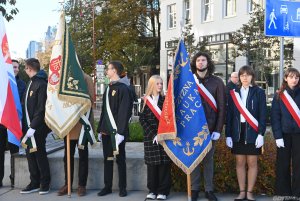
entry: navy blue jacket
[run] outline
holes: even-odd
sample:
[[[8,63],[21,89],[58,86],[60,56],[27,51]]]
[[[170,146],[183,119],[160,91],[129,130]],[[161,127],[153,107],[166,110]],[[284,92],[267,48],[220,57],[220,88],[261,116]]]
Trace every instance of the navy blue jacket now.
[[[255,143],[258,134],[264,135],[266,128],[266,115],[267,111],[265,91],[257,86],[249,87],[249,92],[247,97],[246,106],[249,111],[258,122],[258,133],[246,122],[246,130],[245,143]],[[240,113],[234,103],[231,96],[229,96],[228,99],[227,111],[226,126],[226,137],[232,137],[233,142],[238,142],[240,139],[241,126],[240,117]],[[240,94],[240,88],[237,88],[234,90]]]
[[[275,94],[275,95],[272,102],[271,115],[271,122],[273,134],[275,139],[278,139],[283,138],[283,133],[289,133],[287,134],[295,133],[299,133],[300,135],[300,129],[296,122],[280,98],[278,98],[278,94]],[[293,99],[299,108],[300,108],[300,88],[298,87],[293,90],[289,88],[286,89],[289,94]]]

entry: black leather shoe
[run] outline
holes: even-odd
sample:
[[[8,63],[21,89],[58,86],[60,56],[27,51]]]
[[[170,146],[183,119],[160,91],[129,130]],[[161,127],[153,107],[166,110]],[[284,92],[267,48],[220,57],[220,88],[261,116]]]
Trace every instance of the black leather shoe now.
[[[120,189],[119,194],[120,197],[124,197],[127,196],[127,192],[126,189]]]
[[[97,195],[100,196],[104,196],[108,194],[112,193],[112,190],[107,188],[103,188]]]
[[[192,190],[192,192],[191,201],[197,201],[198,197],[199,191],[195,190]]]
[[[210,201],[218,201],[218,200],[214,193],[212,192],[214,191],[206,191],[205,193],[205,197]]]

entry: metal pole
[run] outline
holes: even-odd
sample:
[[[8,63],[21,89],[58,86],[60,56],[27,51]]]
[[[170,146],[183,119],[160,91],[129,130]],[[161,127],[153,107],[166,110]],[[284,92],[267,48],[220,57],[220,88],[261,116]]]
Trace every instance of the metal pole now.
[[[228,43],[227,41],[225,45],[226,47],[226,54],[225,67],[226,69],[225,68],[226,74],[225,78],[226,82],[227,85],[228,81]]]
[[[93,42],[93,59],[94,81],[94,101],[93,105],[94,103],[94,108],[96,108],[96,91],[97,93],[96,86],[97,77],[96,74],[96,53],[95,36],[95,3],[93,0],[92,5],[92,23],[93,27],[92,25]]]
[[[284,37],[280,37],[280,60],[279,75],[279,82],[280,84],[283,79],[283,75],[284,61]]]

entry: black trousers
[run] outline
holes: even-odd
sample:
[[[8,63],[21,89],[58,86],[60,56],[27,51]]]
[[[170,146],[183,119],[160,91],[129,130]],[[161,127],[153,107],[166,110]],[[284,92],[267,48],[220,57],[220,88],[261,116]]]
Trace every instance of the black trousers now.
[[[34,135],[36,142],[37,147],[37,151],[32,153],[29,153],[29,149],[26,149],[26,154],[28,162],[31,183],[34,187],[45,186],[49,186],[51,178],[50,175],[49,163],[48,160],[45,146],[46,142],[47,132],[36,131]]]
[[[169,195],[171,186],[171,165],[169,164],[163,164],[161,165],[147,165],[147,186],[150,192],[157,194]]]
[[[295,196],[300,197],[300,133],[296,134],[283,134],[283,138],[285,147],[283,148],[277,148],[276,173],[275,190],[276,195],[283,196]],[[291,163],[292,165],[292,174],[291,171]]]
[[[14,171],[13,170],[12,155],[19,152],[19,147],[13,144],[8,142],[7,139],[8,139],[7,134],[7,129],[3,126],[1,124],[0,129],[0,184],[1,184],[4,177],[4,171],[5,153],[7,145],[11,155],[11,178],[14,178],[14,174],[13,176]]]
[[[104,180],[105,188],[112,189],[113,171],[113,167],[114,163],[113,156],[113,150],[111,140],[111,136],[109,135],[102,135],[103,152],[104,158]],[[125,139],[119,146],[119,153],[116,157],[116,161],[118,166],[119,180],[119,189],[126,189],[127,182],[126,181],[126,162],[125,143]]]
[[[78,150],[79,156],[79,160],[78,183],[79,186],[86,186],[87,182],[88,172],[88,149],[87,142],[84,149],[85,150],[79,149]],[[76,145],[78,144],[78,140],[70,140],[70,155],[71,175],[71,185],[73,184],[74,170],[74,157]],[[66,186],[68,181],[67,174],[67,145],[66,138],[64,138],[65,150],[64,161],[65,181]]]

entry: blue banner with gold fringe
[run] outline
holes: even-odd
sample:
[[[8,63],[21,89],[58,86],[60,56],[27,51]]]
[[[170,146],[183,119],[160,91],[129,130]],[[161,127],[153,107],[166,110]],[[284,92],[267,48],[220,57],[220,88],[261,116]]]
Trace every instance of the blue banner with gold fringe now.
[[[173,162],[183,170],[186,174],[190,174],[194,169],[202,160],[209,151],[212,145],[209,131],[199,92],[190,68],[190,61],[183,40],[180,39],[177,50],[172,75],[169,81],[168,92],[163,107],[158,130],[158,139]]]

